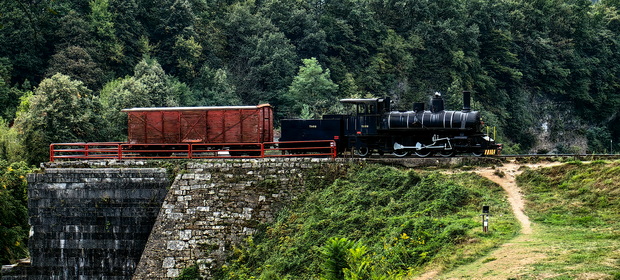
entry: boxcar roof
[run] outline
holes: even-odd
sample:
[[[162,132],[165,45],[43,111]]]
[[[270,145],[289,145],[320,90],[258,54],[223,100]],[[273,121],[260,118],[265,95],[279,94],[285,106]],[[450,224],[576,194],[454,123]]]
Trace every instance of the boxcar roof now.
[[[157,107],[137,108],[123,109],[120,111],[125,112],[150,111],[185,111],[192,110],[196,111],[209,110],[229,110],[252,109],[256,109],[264,107],[270,107],[270,104],[262,104],[257,106],[213,106],[191,107]]]

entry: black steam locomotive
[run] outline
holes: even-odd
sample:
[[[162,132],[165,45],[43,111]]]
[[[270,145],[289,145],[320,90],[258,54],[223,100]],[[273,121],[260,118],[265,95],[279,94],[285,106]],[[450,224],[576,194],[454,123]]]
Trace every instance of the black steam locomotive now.
[[[413,154],[419,157],[425,157],[437,155],[447,157],[467,153],[477,156],[488,155],[499,155],[503,147],[481,131],[483,125],[479,112],[470,110],[470,92],[463,92],[463,99],[464,105],[462,111],[444,111],[444,101],[440,94],[436,93],[431,100],[430,112],[425,110],[425,103],[413,103],[413,111],[392,111],[390,98],[366,99],[341,99],[342,103],[355,105],[357,113],[350,115],[326,115],[321,119],[310,120],[290,119],[281,121],[281,141],[335,140],[340,154],[348,150],[362,157],[370,156],[374,152],[381,154],[392,153],[400,158]]]

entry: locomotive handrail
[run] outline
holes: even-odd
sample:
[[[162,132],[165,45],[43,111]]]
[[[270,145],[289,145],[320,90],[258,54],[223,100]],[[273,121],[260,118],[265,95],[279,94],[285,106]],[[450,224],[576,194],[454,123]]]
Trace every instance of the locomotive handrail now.
[[[315,141],[296,141],[253,143],[186,143],[164,144],[135,144],[120,142],[94,142],[72,143],[56,143],[50,144],[50,162],[60,159],[72,160],[85,159],[114,159],[118,160],[129,159],[198,159],[221,158],[257,158],[280,157],[310,157],[315,156],[336,158],[337,154],[336,143],[332,140],[319,140]]]

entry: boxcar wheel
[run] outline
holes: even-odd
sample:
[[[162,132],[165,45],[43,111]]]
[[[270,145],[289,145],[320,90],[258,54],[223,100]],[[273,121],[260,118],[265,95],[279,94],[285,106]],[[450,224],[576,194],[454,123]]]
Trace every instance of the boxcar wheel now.
[[[362,147],[360,148],[355,150],[355,154],[361,157],[367,157],[371,155],[372,154],[371,150],[367,147]]]

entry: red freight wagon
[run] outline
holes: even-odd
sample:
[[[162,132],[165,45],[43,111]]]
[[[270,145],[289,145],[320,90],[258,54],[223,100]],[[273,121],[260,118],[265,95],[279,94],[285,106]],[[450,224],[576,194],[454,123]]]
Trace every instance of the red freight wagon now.
[[[128,138],[130,144],[147,144],[204,143],[229,143],[233,144],[246,143],[261,143],[273,141],[273,109],[268,103],[256,106],[197,107],[136,108],[121,110],[128,113]]]

